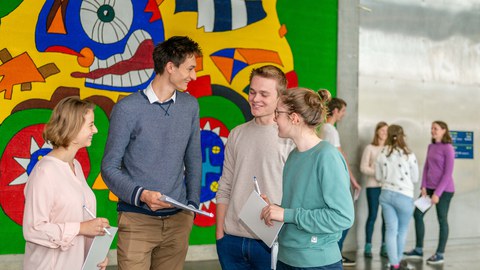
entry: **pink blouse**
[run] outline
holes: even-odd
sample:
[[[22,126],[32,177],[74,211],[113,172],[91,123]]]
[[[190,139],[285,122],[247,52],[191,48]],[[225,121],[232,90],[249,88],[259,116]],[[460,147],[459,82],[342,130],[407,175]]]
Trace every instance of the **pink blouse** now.
[[[67,163],[59,159],[46,155],[36,165],[29,177],[25,189],[25,206],[23,222],[23,234],[26,241],[24,264],[24,269],[81,269],[87,253],[93,239],[79,234],[80,222],[92,219],[83,209],[83,205],[96,214],[96,201],[94,193],[88,185],[79,162],[74,159],[75,175]]]

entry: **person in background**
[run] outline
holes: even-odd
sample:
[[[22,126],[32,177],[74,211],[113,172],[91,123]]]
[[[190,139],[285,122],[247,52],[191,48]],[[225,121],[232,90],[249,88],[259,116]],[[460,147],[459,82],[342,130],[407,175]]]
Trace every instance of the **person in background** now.
[[[402,127],[398,125],[390,125],[388,128],[388,136],[384,147],[378,156],[376,163],[375,175],[378,180],[382,182],[382,189],[379,200],[381,205],[386,227],[386,243],[390,269],[409,269],[407,262],[402,260],[403,250],[407,235],[409,222],[413,212],[414,183],[418,182],[419,174],[416,156],[410,151],[406,144],[404,132]]]
[[[343,269],[341,252],[338,243],[343,231],[352,226],[354,219],[354,211],[353,202],[350,190],[348,167],[341,153],[329,143],[320,139],[316,133],[316,127],[324,122],[326,111],[326,103],[331,96],[326,89],[317,93],[312,90],[304,88],[294,88],[282,92],[275,113],[275,120],[278,125],[278,137],[283,138],[291,138],[297,147],[289,154],[283,172],[283,194],[281,206],[272,203],[266,195],[261,196],[270,204],[262,210],[261,216],[267,225],[272,226],[272,221],[285,222],[278,236],[279,248],[277,270],[296,269]]]
[[[440,229],[439,232],[439,240],[436,253],[427,259],[427,264],[442,264],[444,261],[444,254],[449,232],[448,217],[449,206],[455,190],[454,186],[453,175],[455,152],[452,143],[452,139],[449,133],[448,125],[442,121],[433,121],[431,128],[431,143],[428,147],[426,161],[424,167],[421,188],[421,197],[430,196],[432,204],[436,206],[436,211]],[[404,253],[406,258],[422,258],[423,254],[423,244],[425,232],[425,228],[423,219],[425,214],[416,208],[414,213],[416,237],[416,245],[415,249]]]
[[[196,42],[185,36],[174,36],[157,45],[154,49],[153,54],[155,77],[146,89],[132,94],[120,100],[112,110],[108,137],[102,162],[102,176],[109,189],[119,198],[118,207],[118,237],[117,252],[119,269],[134,270],[160,269],[179,270],[183,269],[188,248],[188,242],[193,223],[194,216],[192,212],[175,208],[160,199],[162,195],[166,195],[183,204],[198,208],[200,197],[202,158],[200,140],[199,105],[196,98],[184,92],[189,82],[196,79],[196,56],[201,56],[201,49]]]
[[[43,139],[53,146],[53,150],[39,160],[30,174],[25,187],[25,205],[23,221],[23,234],[26,241],[23,269],[82,269],[83,264],[94,237],[106,234],[104,229],[110,227],[107,218],[92,218],[87,211],[96,214],[96,198],[86,181],[81,165],[75,158],[76,153],[81,149],[91,145],[92,138],[98,131],[94,123],[94,104],[76,97],[68,97],[63,99],[55,106],[50,119],[43,132]],[[104,262],[99,262],[98,267],[105,270],[109,260],[105,258]]]
[[[241,269],[271,269],[271,249],[260,240],[239,221],[239,213],[254,188],[253,176],[257,179],[261,192],[268,195],[274,203],[280,203],[282,191],[282,170],[288,155],[294,146],[291,140],[278,138],[278,128],[274,121],[274,113],[280,91],[285,90],[287,86],[287,81],[284,73],[278,67],[267,65],[252,70],[250,77],[250,86],[248,99],[254,119],[232,129],[227,140],[223,170],[216,196],[217,203],[216,216],[216,238],[217,252],[222,269],[230,270]]]
[[[336,123],[342,120],[346,113],[347,103],[343,99],[339,98],[333,98],[328,104],[328,108],[327,119],[325,124],[321,125],[320,133],[320,137],[324,140],[330,143],[338,149],[342,154],[344,158],[347,163],[347,167],[349,172],[351,186],[353,187],[355,194],[359,194],[361,187],[358,183],[350,168],[348,164],[347,158],[341,147],[339,134],[335,126]],[[342,262],[344,266],[355,266],[356,262],[342,255]],[[342,236],[338,243],[341,251],[343,250],[343,244],[346,237],[348,233],[349,229],[346,229],[342,234]]]
[[[360,166],[360,170],[366,177],[366,192],[368,207],[368,216],[365,227],[366,241],[364,251],[364,256],[368,258],[372,258],[372,237],[379,207],[379,198],[381,190],[381,183],[375,179],[375,166],[378,155],[383,148],[387,137],[388,124],[382,121],[376,125],[374,137],[371,143],[365,147],[361,160]],[[380,255],[383,257],[388,257],[385,242],[385,228],[384,219],[382,215],[382,243],[380,251]]]

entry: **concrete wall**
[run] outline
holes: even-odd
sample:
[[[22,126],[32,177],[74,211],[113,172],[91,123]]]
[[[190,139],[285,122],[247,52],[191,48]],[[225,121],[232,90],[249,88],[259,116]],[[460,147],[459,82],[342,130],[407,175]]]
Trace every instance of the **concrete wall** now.
[[[431,121],[442,120],[448,123],[451,130],[474,131],[474,142],[479,140],[480,124],[478,120],[480,95],[480,42],[477,27],[480,22],[478,1],[421,1],[391,0],[385,1],[361,0],[359,12],[359,51],[358,124],[359,142],[357,151],[353,152],[358,162],[364,146],[371,141],[376,123],[381,120],[402,125],[406,133],[408,144],[416,155],[422,172],[430,136]],[[451,244],[480,239],[479,212],[480,185],[478,179],[480,171],[478,146],[474,146],[474,159],[456,159],[454,174],[456,192],[452,201],[449,215]],[[365,242],[364,226],[367,214],[365,193],[363,193],[357,206],[357,241],[362,249]],[[438,239],[438,225],[434,209],[426,215],[426,245],[435,249]],[[412,219],[406,248],[413,248],[415,235]],[[380,242],[380,223],[378,218],[373,243],[377,249]],[[416,195],[420,191],[417,184]],[[447,245],[447,253],[451,246]]]

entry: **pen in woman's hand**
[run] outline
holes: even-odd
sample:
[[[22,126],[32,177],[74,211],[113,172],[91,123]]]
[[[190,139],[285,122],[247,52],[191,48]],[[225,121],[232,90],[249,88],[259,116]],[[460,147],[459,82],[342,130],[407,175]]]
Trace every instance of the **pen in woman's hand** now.
[[[83,206],[84,210],[91,216],[91,218],[95,219],[96,218],[94,214],[84,205]],[[103,229],[110,237],[111,235],[111,234],[104,226]]]

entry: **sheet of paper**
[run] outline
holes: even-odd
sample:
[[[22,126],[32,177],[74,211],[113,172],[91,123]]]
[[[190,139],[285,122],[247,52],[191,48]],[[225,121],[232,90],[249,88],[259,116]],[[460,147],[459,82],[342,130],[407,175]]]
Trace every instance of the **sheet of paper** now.
[[[107,229],[111,235],[106,234],[102,236],[97,236],[95,237],[87,255],[86,259],[83,265],[82,270],[96,270],[100,269],[96,266],[100,263],[103,262],[110,248],[112,242],[115,236],[118,229],[117,227],[111,227]]]
[[[421,197],[414,201],[415,206],[422,212],[424,212],[430,208],[432,204],[431,202],[431,198],[427,196],[428,197]]]
[[[186,205],[179,202],[168,196],[164,195],[163,194],[160,198],[161,201],[167,202],[171,204],[173,206],[177,208],[184,209],[190,211],[206,216],[210,217],[214,217],[214,214],[212,213],[197,209]]]
[[[256,191],[252,191],[248,199],[239,213],[239,217],[248,228],[256,235],[267,245],[271,248],[277,236],[283,225],[283,222],[274,221],[274,226],[270,227],[265,224],[263,220],[260,219],[260,215],[262,210],[267,204],[260,196]]]
[[[357,201],[360,195],[360,190],[358,189],[354,189],[354,193],[353,200],[356,201]]]

